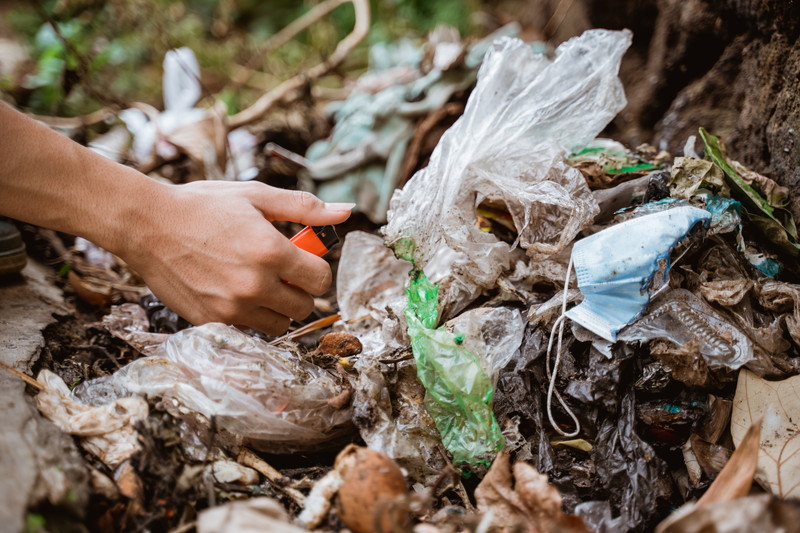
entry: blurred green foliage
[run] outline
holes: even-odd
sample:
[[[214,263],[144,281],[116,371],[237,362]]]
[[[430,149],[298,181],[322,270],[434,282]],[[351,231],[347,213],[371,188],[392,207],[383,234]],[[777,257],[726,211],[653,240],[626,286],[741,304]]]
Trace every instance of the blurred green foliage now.
[[[35,67],[18,85],[14,93],[17,104],[39,113],[70,115],[85,113],[112,102],[143,101],[161,107],[161,62],[167,50],[186,45],[194,50],[201,66],[204,86],[226,103],[232,113],[248,104],[267,89],[306,67],[313,65],[332,52],[338,41],[352,30],[355,10],[349,4],[342,6],[291,41],[266,57],[259,55],[259,44],[314,6],[319,1],[269,0],[34,0],[19,3],[7,21],[31,46]],[[372,8],[372,26],[368,38],[346,63],[345,69],[355,71],[365,68],[368,45],[401,37],[420,37],[439,24],[455,26],[465,35],[477,32],[472,16],[479,8],[479,0],[370,0]],[[259,87],[237,87],[229,82],[240,69],[242,64],[267,75],[258,77]],[[54,30],[48,19],[56,22],[59,32]]]

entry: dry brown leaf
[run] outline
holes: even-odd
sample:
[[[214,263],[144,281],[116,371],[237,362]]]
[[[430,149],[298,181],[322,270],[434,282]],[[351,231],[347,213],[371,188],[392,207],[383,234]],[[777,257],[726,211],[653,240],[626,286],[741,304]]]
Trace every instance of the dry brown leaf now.
[[[763,419],[758,460],[755,478],[765,489],[782,498],[800,498],[800,428],[797,415],[800,411],[800,376],[795,376],[781,381],[772,382],[758,377],[752,372],[743,369],[740,373],[733,404],[731,424],[731,434],[737,449],[741,446],[749,428],[759,419]]]
[[[558,490],[548,483],[547,476],[538,472],[533,466],[525,463],[516,463],[513,468],[513,478],[508,454],[500,452],[489,471],[474,492],[479,512],[486,514],[491,513],[491,527],[486,531],[502,531],[509,530],[534,532],[543,531],[560,531],[576,533],[589,532],[584,522],[578,517],[563,513],[561,509],[561,496]]]
[[[698,505],[694,503],[687,503],[669,516],[655,529],[656,533],[784,533],[797,530],[797,525],[800,520],[800,507],[796,503],[777,500],[765,494],[722,502],[716,502],[705,505]]]
[[[746,496],[749,492],[752,485],[758,459],[760,436],[761,420],[759,419],[750,427],[723,469],[698,502],[699,505],[732,500]]]

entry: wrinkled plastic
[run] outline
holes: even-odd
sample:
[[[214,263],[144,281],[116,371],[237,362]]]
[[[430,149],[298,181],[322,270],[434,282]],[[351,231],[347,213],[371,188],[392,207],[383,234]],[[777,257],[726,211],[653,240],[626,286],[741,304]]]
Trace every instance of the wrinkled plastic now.
[[[502,449],[504,442],[503,436],[491,409],[493,390],[491,380],[483,370],[480,360],[463,346],[463,337],[449,332],[443,328],[438,328],[438,288],[429,281],[423,272],[417,270],[408,289],[408,306],[405,313],[413,352],[417,365],[417,374],[426,391],[425,405],[441,435],[443,444],[453,455],[454,463],[473,465],[490,464],[497,452]]]
[[[149,412],[147,403],[139,397],[128,397],[120,398],[101,406],[92,406],[72,398],[69,389],[61,378],[48,370],[42,370],[36,380],[45,388],[36,396],[37,406],[42,414],[57,425],[63,431],[82,438],[82,446],[112,469],[141,450],[135,425],[145,420]]]
[[[358,374],[353,393],[353,419],[365,443],[371,448],[385,453],[397,461],[415,479],[431,484],[446,465],[439,434],[424,405],[424,389],[417,379],[413,360],[401,360],[410,343],[404,313],[407,300],[405,285],[408,278],[409,264],[396,258],[380,237],[357,231],[346,234],[337,274],[337,298],[346,332],[357,335],[364,348],[354,364]],[[387,363],[397,358],[398,363]]]
[[[518,310],[505,307],[495,308],[478,308],[463,313],[456,318],[447,322],[446,326],[447,330],[455,334],[457,339],[463,339],[461,346],[478,357],[484,373],[492,378],[493,383],[496,382],[499,370],[506,366],[512,359],[519,348],[523,338],[525,326],[521,314]]]
[[[467,89],[474,83],[478,64],[490,42],[501,35],[517,35],[519,26],[510,24],[469,47],[460,40],[457,31],[442,27],[433,31],[426,46],[431,60],[424,64],[423,50],[414,49],[406,40],[393,47],[382,43],[374,45],[370,52],[371,70],[360,79],[348,99],[329,105],[335,125],[330,137],[312,144],[306,154],[308,168],[301,172],[301,177],[313,182],[313,191],[326,202],[354,202],[373,222],[384,223],[392,192],[405,176],[404,160],[417,127],[417,118],[441,110],[456,92]]]
[[[166,408],[179,418],[183,409],[198,412],[208,418],[214,417],[218,427],[240,436],[254,447],[276,453],[314,450],[352,431],[350,408],[338,409],[328,403],[342,392],[342,384],[336,375],[301,358],[286,345],[273,346],[259,338],[250,336],[232,327],[213,323],[177,332],[155,350],[152,356],[136,360],[113,375],[86,382],[77,388],[75,394],[86,402],[103,403],[110,398],[133,394],[164,398]]]
[[[625,342],[665,339],[680,347],[694,342],[710,369],[736,370],[755,359],[751,340],[707,304],[687,290],[676,288],[654,301],[648,313],[642,318],[619,333],[618,339]]]
[[[176,158],[181,151],[190,156],[204,171],[206,178],[237,180],[253,179],[258,173],[255,162],[254,154],[257,143],[256,136],[241,128],[228,133],[221,119],[225,109],[205,109],[195,107],[202,94],[200,66],[193,51],[187,47],[167,51],[163,63],[163,89],[164,111],[160,113],[152,108],[137,107],[123,110],[119,116],[133,137],[130,157],[141,166],[151,165],[157,156],[167,160]]]
[[[137,350],[146,354],[168,339],[169,335],[162,333],[153,333],[149,331],[150,324],[146,311],[140,306],[131,302],[117,306],[112,306],[111,312],[103,317],[102,324],[112,335],[125,341]]]
[[[652,447],[638,436],[635,430],[634,399],[633,394],[627,393],[622,400],[620,408],[619,418],[607,419],[600,425],[591,455],[602,483],[610,496],[611,505],[619,514],[618,519],[604,514],[598,517],[594,509],[577,507],[576,514],[583,517],[583,512],[588,511],[587,521],[602,531],[630,531],[638,528],[658,513],[658,501],[670,497],[672,481],[668,467],[655,453]],[[607,519],[612,527],[603,526]]]
[[[391,245],[405,239],[415,242],[417,267],[424,269],[434,282],[442,284],[441,302],[447,318],[477,297],[483,289],[492,288],[500,275],[510,268],[509,253],[511,246],[490,233],[481,232],[474,224],[476,207],[487,197],[504,203],[518,231],[520,246],[531,254],[555,254],[567,246],[582,228],[590,224],[599,209],[582,175],[563,160],[568,149],[590,142],[625,105],[624,91],[617,75],[620,58],[630,44],[631,33],[593,29],[560,45],[552,62],[517,39],[497,39],[486,55],[463,116],[442,136],[427,167],[416,173],[403,189],[393,193],[385,235]],[[443,278],[437,278],[427,268],[437,254],[447,255],[445,277],[458,279],[453,289]]]

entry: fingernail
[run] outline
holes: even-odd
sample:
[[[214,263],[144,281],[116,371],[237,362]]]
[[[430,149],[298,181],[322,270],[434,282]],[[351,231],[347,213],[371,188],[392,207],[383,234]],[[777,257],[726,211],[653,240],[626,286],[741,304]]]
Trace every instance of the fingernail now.
[[[339,211],[349,211],[356,207],[356,203],[325,203],[326,210]]]

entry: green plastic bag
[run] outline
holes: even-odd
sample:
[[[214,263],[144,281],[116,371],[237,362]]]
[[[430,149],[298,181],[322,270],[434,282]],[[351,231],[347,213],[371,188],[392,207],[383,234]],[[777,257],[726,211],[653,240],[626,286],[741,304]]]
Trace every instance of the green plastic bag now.
[[[491,409],[493,391],[491,381],[482,369],[478,357],[461,346],[463,338],[447,331],[444,327],[437,328],[438,318],[438,286],[431,283],[422,271],[414,269],[408,290],[408,303],[405,313],[414,356],[417,366],[417,375],[426,390],[425,405],[441,435],[443,445],[452,453],[455,465],[489,465],[504,445],[503,435]]]

